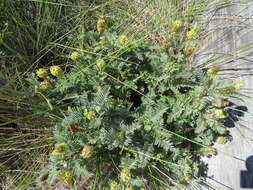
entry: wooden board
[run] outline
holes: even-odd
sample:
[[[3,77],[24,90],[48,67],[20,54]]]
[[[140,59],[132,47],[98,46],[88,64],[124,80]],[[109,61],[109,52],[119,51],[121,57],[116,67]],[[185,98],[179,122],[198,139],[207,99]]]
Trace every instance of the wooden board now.
[[[219,9],[213,9],[208,12],[208,16],[204,23],[210,32],[207,34],[203,44],[204,46],[200,51],[197,57],[199,63],[204,62],[209,58],[214,55],[218,56],[227,54],[225,58],[216,61],[216,65],[220,65],[224,68],[234,68],[240,70],[234,71],[228,71],[220,77],[239,79],[243,81],[245,86],[240,92],[249,96],[253,95],[253,83],[253,71],[251,70],[253,67],[253,56],[252,52],[253,48],[252,44],[248,49],[248,53],[244,55],[231,51],[253,41],[253,0],[242,3],[238,3],[228,6],[224,6]],[[244,118],[235,127],[230,130],[234,140],[225,145],[214,145],[220,151],[218,156],[207,159],[208,165],[208,177],[207,181],[213,185],[214,189],[229,190],[253,189],[253,172],[248,171],[245,165],[245,161],[249,156],[253,156],[253,118],[250,114],[246,114]],[[253,99],[246,99],[244,104],[248,107],[248,112],[253,114]],[[243,186],[247,186],[251,186],[251,188],[243,188]],[[199,187],[199,189],[208,189],[210,188]],[[242,104],[242,102],[237,102],[238,104]],[[253,162],[251,162],[251,166],[253,166]]]

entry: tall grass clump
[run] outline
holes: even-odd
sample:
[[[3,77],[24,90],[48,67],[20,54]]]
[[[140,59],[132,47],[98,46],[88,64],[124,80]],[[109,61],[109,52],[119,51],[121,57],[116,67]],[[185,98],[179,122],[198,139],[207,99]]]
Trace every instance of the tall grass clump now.
[[[47,189],[62,186],[72,189],[109,189],[114,190],[127,189],[187,189],[190,183],[199,177],[201,156],[215,155],[219,152],[212,146],[214,142],[224,144],[229,141],[229,131],[227,122],[233,122],[231,118],[242,116],[241,112],[232,112],[233,99],[242,97],[236,92],[244,87],[241,81],[221,80],[216,76],[223,68],[206,64],[198,66],[194,63],[195,54],[201,47],[201,41],[205,29],[200,22],[208,2],[203,0],[197,1],[115,1],[65,1],[31,0],[29,1],[5,1],[2,5],[1,42],[2,66],[0,95],[1,147],[1,175],[6,178],[11,177],[13,189],[25,189],[29,188]]]

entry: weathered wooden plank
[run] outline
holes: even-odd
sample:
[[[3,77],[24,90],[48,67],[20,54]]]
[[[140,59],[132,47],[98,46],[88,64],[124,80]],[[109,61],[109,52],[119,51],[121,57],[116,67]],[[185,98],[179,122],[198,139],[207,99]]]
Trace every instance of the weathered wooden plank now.
[[[253,1],[249,1],[243,4],[237,3],[230,6],[226,6],[216,11],[210,11],[209,16],[205,22],[210,22],[208,26],[208,31],[210,31],[207,35],[204,41],[203,47],[198,56],[198,61],[203,62],[214,55],[221,55],[228,54],[226,58],[216,61],[216,65],[223,65],[223,68],[239,68],[250,69],[248,70],[243,70],[228,72],[222,77],[231,77],[243,80],[245,87],[241,92],[242,93],[251,96],[253,95],[253,91],[248,89],[253,89],[253,76],[250,68],[253,68],[253,54],[249,52],[244,56],[239,53],[229,52],[232,50],[253,41]],[[253,172],[247,171],[244,160],[253,155],[253,119],[250,114],[246,114],[245,116],[235,128],[231,129],[231,135],[234,137],[232,142],[225,145],[214,145],[217,149],[225,153],[219,153],[218,155],[207,160],[209,166],[208,173],[209,177],[207,181],[214,185],[215,189],[230,190],[251,189],[249,188],[243,188],[243,185],[251,184],[253,190]],[[253,101],[250,99],[245,100],[245,104],[248,108],[248,113],[253,113]]]

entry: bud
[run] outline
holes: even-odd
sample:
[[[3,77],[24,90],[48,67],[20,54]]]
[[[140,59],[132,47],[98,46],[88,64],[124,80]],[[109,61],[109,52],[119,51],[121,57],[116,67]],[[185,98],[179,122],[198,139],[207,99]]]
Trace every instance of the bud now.
[[[41,89],[45,91],[49,89],[50,85],[50,83],[49,82],[45,80],[46,81],[40,82],[39,87]]]
[[[126,183],[129,182],[130,178],[131,180],[131,173],[129,169],[128,168],[124,168],[124,170],[123,168],[120,174],[120,177],[122,181]]]
[[[175,20],[172,24],[171,29],[172,33],[175,34],[179,32],[183,26],[183,22],[179,20]]]
[[[121,70],[120,75],[122,78],[126,78],[127,76],[127,72],[126,71],[122,71]]]
[[[77,61],[80,57],[79,53],[75,51],[71,53],[69,57],[71,59],[74,61]]]
[[[216,139],[216,143],[221,144],[226,144],[228,142],[228,138],[223,136],[218,136]]]
[[[71,170],[65,170],[60,173],[60,178],[61,182],[66,184],[71,185],[73,182],[73,174]]]
[[[214,78],[220,70],[222,68],[218,67],[213,67],[209,69],[208,68],[207,74],[210,78]]]
[[[96,63],[98,70],[103,71],[105,68],[105,61],[102,59],[98,59],[96,62]]]
[[[198,26],[194,26],[191,30],[187,32],[186,36],[187,40],[194,40],[198,38],[199,36],[199,32],[200,34],[201,30]]]
[[[125,131],[120,131],[119,135],[120,137],[124,137],[125,135]]]
[[[188,57],[192,55],[196,50],[198,45],[196,42],[189,42],[187,43],[186,44],[184,50],[185,56]]]
[[[45,69],[41,68],[37,70],[36,73],[39,78],[46,78],[48,75],[48,71]]]
[[[97,31],[100,33],[102,33],[106,30],[107,26],[106,21],[105,20],[100,18],[99,20],[98,18],[97,25]]]
[[[130,44],[129,40],[126,35],[122,35],[119,37],[119,41],[120,45],[125,46],[131,45]]]
[[[64,143],[59,143],[61,144],[56,144],[54,149],[52,153],[52,155],[61,155],[66,154],[69,150],[69,149],[68,145]]]
[[[222,119],[228,117],[228,115],[224,110],[220,109],[216,109],[215,112],[217,119]]]
[[[82,150],[82,152],[80,156],[83,158],[89,158],[93,156],[93,147],[89,146],[84,146]]]
[[[164,49],[168,49],[169,47],[169,41],[165,39],[162,41],[162,45]]]
[[[51,66],[50,69],[51,74],[56,77],[61,77],[65,74],[64,73],[60,66]]]

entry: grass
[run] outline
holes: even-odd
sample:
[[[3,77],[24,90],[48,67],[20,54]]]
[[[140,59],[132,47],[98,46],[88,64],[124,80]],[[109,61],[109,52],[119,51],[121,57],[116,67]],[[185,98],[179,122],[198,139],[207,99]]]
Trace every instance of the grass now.
[[[30,186],[36,184],[36,179],[41,168],[47,164],[46,156],[52,149],[54,142],[54,138],[52,134],[54,123],[61,118],[57,115],[47,115],[47,110],[50,109],[46,97],[40,96],[34,96],[27,94],[28,87],[26,80],[29,76],[28,73],[35,71],[38,67],[47,67],[58,64],[65,65],[68,61],[67,56],[73,48],[83,49],[85,46],[84,42],[79,35],[86,32],[91,29],[95,29],[95,25],[97,18],[104,17],[110,22],[111,28],[119,33],[123,33],[139,41],[149,41],[154,44],[161,44],[162,40],[168,38],[168,27],[173,20],[185,18],[190,21],[193,20],[200,24],[204,22],[203,18],[203,14],[205,14],[207,1],[203,0],[195,1],[181,0],[183,1],[174,0],[168,1],[163,0],[151,1],[142,1],[138,0],[126,1],[116,1],[112,0],[108,1],[80,1],[74,0],[70,1],[28,0],[20,0],[16,1],[5,1],[1,8],[4,20],[1,23],[4,40],[0,43],[1,51],[1,66],[3,69],[0,74],[0,144],[1,165],[0,176],[4,179],[8,179],[8,185],[2,180],[1,184],[3,189],[26,189]],[[230,68],[229,62],[234,59],[235,54],[241,58],[252,53],[252,44],[251,42],[241,47],[221,55],[215,55],[202,63],[198,63],[196,66],[205,68],[223,63],[225,69]],[[160,178],[155,180],[164,183],[174,183],[173,179],[168,176],[160,169],[154,166],[148,175],[155,179],[154,173],[160,175]],[[220,1],[217,3],[210,3],[209,6],[214,10],[231,4],[231,1]],[[91,189],[103,189],[101,178],[98,172]],[[4,23],[8,23],[8,28],[5,32]],[[247,62],[242,65],[250,64],[252,62]],[[117,52],[113,55],[117,57]],[[234,65],[239,65],[236,61]],[[175,184],[180,188],[180,184]],[[78,40],[74,39],[78,36]]]

